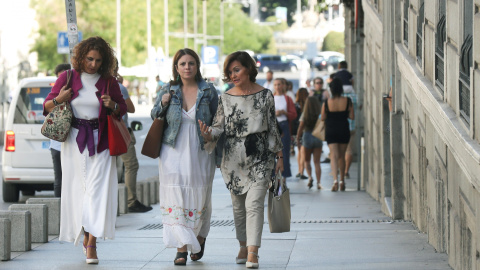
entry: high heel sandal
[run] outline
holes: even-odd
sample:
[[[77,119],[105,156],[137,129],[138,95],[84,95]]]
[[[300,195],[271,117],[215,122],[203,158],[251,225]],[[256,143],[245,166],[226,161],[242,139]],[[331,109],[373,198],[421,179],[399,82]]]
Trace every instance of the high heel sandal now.
[[[246,264],[246,268],[250,268],[255,269],[259,268],[259,264],[258,262],[256,263],[247,261]],[[257,258],[258,259],[259,257],[257,253],[253,252],[249,252],[248,254],[254,254]]]
[[[345,185],[344,181],[340,181],[340,191],[345,191]]]
[[[188,252],[178,252],[177,251],[176,256],[174,260],[174,265],[186,265],[187,261]],[[177,261],[180,259],[185,259],[182,261]]]
[[[333,185],[331,191],[334,192],[338,191],[338,184],[337,180],[335,180]]]
[[[87,254],[87,246],[84,246],[86,245],[82,243],[83,247],[83,252],[86,257]]]
[[[307,185],[310,190],[313,186],[313,179],[311,178],[309,178],[309,181]]]
[[[245,264],[247,262],[247,258],[240,258],[236,257],[236,264]],[[244,246],[240,246],[240,248],[245,248],[245,249],[248,247]]]
[[[192,261],[197,261],[201,259],[203,257],[204,253],[206,238],[205,238],[203,243],[199,246],[201,246],[201,251],[197,253],[192,253],[191,252],[190,257]],[[196,256],[197,258],[195,259],[191,256]]]
[[[323,188],[320,183],[317,183],[317,189],[319,190],[323,189]]]
[[[88,257],[87,255],[86,263],[89,264],[98,264],[99,262],[98,258],[88,258]],[[89,245],[85,247],[87,248],[85,249],[91,248],[96,249],[96,246],[93,246]]]

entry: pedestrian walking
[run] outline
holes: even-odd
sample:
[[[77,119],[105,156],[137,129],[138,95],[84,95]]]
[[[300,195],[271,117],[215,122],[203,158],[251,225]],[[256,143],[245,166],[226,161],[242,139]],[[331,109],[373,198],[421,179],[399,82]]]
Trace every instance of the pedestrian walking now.
[[[289,155],[290,155],[291,134],[290,129],[290,121],[293,121],[297,115],[296,111],[295,106],[292,99],[286,95],[286,86],[287,88],[286,80],[282,78],[278,78],[274,80],[274,93],[275,109],[276,117],[277,121],[282,133],[282,137],[281,138],[283,146],[283,155],[285,158],[283,159],[284,169],[282,173],[284,180],[287,178],[292,176],[291,172]]]
[[[212,186],[216,162],[214,154],[210,154],[205,149],[204,139],[200,134],[199,120],[211,126],[213,117],[217,110],[218,102],[218,95],[214,86],[205,82],[201,77],[199,56],[193,50],[186,48],[177,51],[173,59],[172,72],[174,79],[165,85],[159,93],[151,113],[152,120],[156,118],[166,109],[166,120],[167,124],[163,137],[163,144],[159,161],[160,195],[160,209],[163,221],[163,240],[166,247],[177,248],[177,253],[174,261],[174,265],[186,265],[188,252],[191,251],[190,258],[194,261],[201,259],[204,253],[206,239],[210,230]]]
[[[236,234],[240,247],[236,260],[236,264],[246,264],[246,268],[258,268],[258,251],[260,247],[264,220],[264,205],[265,197],[275,165],[275,154],[278,161],[274,172],[278,173],[283,170],[283,164],[280,160],[289,156],[283,156],[282,145],[276,120],[274,98],[271,91],[255,83],[258,72],[253,59],[247,52],[237,51],[227,56],[224,65],[224,81],[234,83],[235,87],[221,95],[217,111],[212,124],[202,122],[200,126],[203,138],[206,142],[206,149],[211,152],[222,134],[225,133],[225,139],[221,169],[224,180],[231,193]]]
[[[334,178],[334,182],[331,191],[337,191],[339,187],[338,178],[338,169],[340,169],[340,190],[345,191],[345,184],[344,180],[345,176],[345,154],[350,138],[350,133],[349,124],[347,119],[354,119],[354,112],[351,99],[342,96],[343,90],[342,83],[339,78],[334,78],[330,84],[330,88],[332,96],[323,104],[321,112],[321,120],[325,122],[325,138],[329,147],[331,156],[331,171]]]
[[[273,71],[270,70],[266,72],[266,80],[263,85],[263,87],[272,91],[273,93]]]
[[[99,262],[96,250],[96,238],[114,239],[118,200],[117,202],[118,184],[116,166],[116,158],[111,156],[108,150],[107,110],[121,117],[126,113],[127,107],[114,77],[115,61],[113,50],[107,42],[100,37],[91,37],[77,44],[74,49],[75,55],[72,59],[73,68],[71,82],[71,88],[66,89],[67,73],[65,72],[60,75],[45,101],[43,114],[47,115],[56,106],[66,101],[70,102],[74,117],[72,121],[72,127],[66,141],[62,143],[61,163],[62,167],[62,190],[60,232],[59,241],[74,242],[76,246],[83,232],[84,237],[83,245],[87,264],[95,264]],[[107,85],[111,85],[107,96]]]
[[[311,163],[310,164],[312,153],[313,155],[313,161],[315,169],[315,174],[317,182],[317,188],[318,190],[322,189],[321,182],[321,168],[320,159],[322,151],[323,142],[319,139],[312,135],[312,132],[318,119],[319,119],[321,108],[319,100],[316,96],[311,96],[307,98],[302,115],[300,117],[300,123],[297,134],[297,144],[301,143],[300,142],[300,137],[301,135],[304,155],[305,164],[309,181],[307,185],[309,189],[313,186],[312,170]]]
[[[293,121],[294,125],[292,127],[292,132],[296,133],[292,136],[292,140],[296,145],[298,149],[297,161],[298,165],[298,172],[296,178],[304,180],[309,178],[304,175],[305,166],[304,162],[305,162],[304,148],[303,146],[302,137],[298,135],[298,128],[300,124],[300,117],[303,111],[304,107],[306,101],[309,96],[308,90],[305,88],[300,88],[297,92],[296,97],[295,106],[297,114],[297,118]]]
[[[61,147],[62,143],[54,140],[50,139],[50,146],[49,146],[52,158],[53,163],[54,175],[54,196],[59,198],[61,197],[62,179],[61,156]],[[71,69],[70,64],[58,64],[55,69],[54,72],[57,78],[63,72]]]
[[[130,143],[125,154],[119,155],[124,165],[125,170],[124,173],[125,181],[125,185],[127,189],[127,195],[128,211],[134,213],[141,213],[151,211],[152,207],[144,205],[138,200],[136,192],[137,180],[137,175],[139,167],[139,164],[135,149],[136,139],[133,130],[129,126],[128,117],[128,113],[135,113],[135,107],[129,95],[127,88],[123,84],[123,77],[118,74],[118,62],[117,67],[115,73],[122,95],[126,103],[127,107],[127,112],[122,119],[126,126],[129,132],[131,139]]]

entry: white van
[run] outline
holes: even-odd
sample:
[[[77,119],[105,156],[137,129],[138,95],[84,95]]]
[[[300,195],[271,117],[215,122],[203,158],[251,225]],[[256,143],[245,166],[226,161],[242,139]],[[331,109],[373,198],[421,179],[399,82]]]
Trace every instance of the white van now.
[[[45,118],[43,115],[43,103],[45,99],[50,92],[57,78],[55,77],[36,77],[21,80],[18,89],[14,92],[8,113],[5,128],[4,146],[2,156],[3,200],[6,202],[18,202],[20,190],[25,195],[33,195],[35,191],[46,190],[53,190],[54,177],[52,157],[49,148],[50,140],[41,134],[41,127]]]

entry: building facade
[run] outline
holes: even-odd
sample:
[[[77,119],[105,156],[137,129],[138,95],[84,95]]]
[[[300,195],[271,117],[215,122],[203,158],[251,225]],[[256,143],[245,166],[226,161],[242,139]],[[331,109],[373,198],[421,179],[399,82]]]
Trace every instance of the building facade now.
[[[358,87],[363,99],[363,106],[359,116],[363,119],[363,145],[361,162],[362,186],[371,196],[381,202],[383,211],[395,219],[411,220],[420,231],[427,234],[430,243],[438,252],[446,252],[449,256],[449,264],[455,269],[480,269],[480,209],[476,207],[480,204],[480,125],[476,125],[480,120],[480,96],[480,0],[403,0],[393,1],[371,0],[344,0],[345,10],[346,57],[352,68],[352,73],[361,75]],[[393,97],[392,112],[384,96],[391,91]]]

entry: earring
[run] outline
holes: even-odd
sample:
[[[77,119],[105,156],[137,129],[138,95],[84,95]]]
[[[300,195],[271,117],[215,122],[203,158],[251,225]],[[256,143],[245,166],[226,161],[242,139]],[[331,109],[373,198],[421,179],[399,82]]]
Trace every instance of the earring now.
[[[180,81],[180,77],[181,76],[177,75],[177,81]]]

